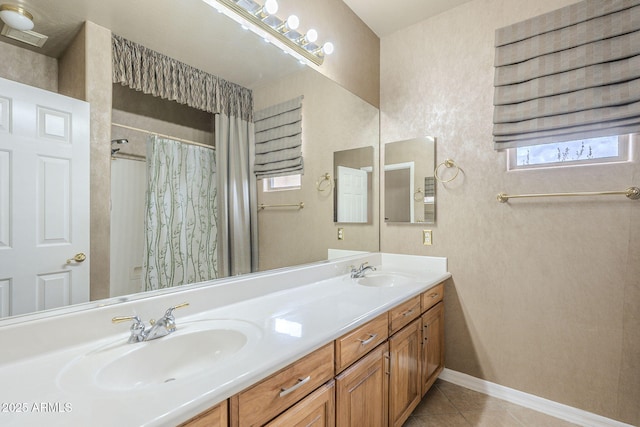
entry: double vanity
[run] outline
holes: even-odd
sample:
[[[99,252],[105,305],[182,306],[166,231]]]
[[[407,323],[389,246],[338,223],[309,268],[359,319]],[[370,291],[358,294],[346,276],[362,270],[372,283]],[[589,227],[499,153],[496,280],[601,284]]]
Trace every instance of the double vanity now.
[[[303,266],[237,277],[156,293],[149,297],[126,301],[111,301],[101,306],[75,307],[53,317],[46,313],[6,320],[0,328],[0,377],[3,387],[0,393],[0,426],[130,425],[249,426],[257,425],[288,426],[314,419],[320,425],[353,425],[402,425],[443,368],[443,284],[449,277],[445,258],[370,253]],[[159,321],[151,327],[149,320],[155,317]]]

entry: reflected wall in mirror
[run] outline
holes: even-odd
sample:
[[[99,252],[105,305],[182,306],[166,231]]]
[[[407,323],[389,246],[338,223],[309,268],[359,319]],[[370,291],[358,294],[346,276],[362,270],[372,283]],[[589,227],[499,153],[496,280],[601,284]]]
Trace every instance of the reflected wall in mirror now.
[[[259,270],[276,268],[327,259],[327,248],[363,251],[379,251],[379,215],[378,174],[373,174],[371,201],[374,211],[368,223],[344,225],[346,239],[338,241],[337,236],[337,227],[333,220],[333,192],[319,191],[316,184],[320,178],[328,174],[333,175],[334,152],[357,147],[369,147],[373,152],[374,163],[378,157],[378,144],[371,148],[372,141],[379,142],[379,110],[319,73],[309,69],[294,73],[284,78],[254,89],[254,109],[258,110],[303,95],[302,108],[302,150],[304,161],[304,172],[299,190],[265,191],[261,180],[257,185],[258,203],[272,205],[304,203],[304,208],[277,208],[258,210]]]
[[[334,152],[333,166],[334,186],[334,222],[343,223],[371,223],[373,211],[372,199],[374,167],[374,151],[372,146]]]
[[[408,223],[431,224],[435,223],[435,199],[436,201],[434,172],[435,162],[435,137],[424,137],[388,143],[384,144],[384,181],[385,189],[384,211],[385,223]]]
[[[208,46],[207,54],[198,51],[201,44],[183,42],[179,18],[160,31],[155,23],[161,19],[149,19],[132,26],[126,16],[114,12],[122,2],[110,2],[66,0],[54,3],[43,0],[31,0],[42,16],[48,16],[46,24],[39,27],[43,32],[52,34],[48,42],[51,50],[34,52],[17,43],[0,36],[0,76],[12,80],[87,101],[91,104],[91,159],[91,238],[84,266],[91,266],[90,303],[51,311],[46,316],[144,297],[147,293],[134,293],[141,287],[140,262],[121,268],[118,276],[111,280],[111,261],[119,263],[115,256],[110,257],[110,247],[116,236],[124,246],[130,245],[133,234],[128,227],[142,218],[141,205],[135,206],[135,213],[125,213],[114,227],[110,219],[112,199],[136,187],[139,195],[144,186],[141,159],[144,155],[145,133],[112,125],[116,123],[211,145],[213,130],[211,116],[141,94],[111,83],[111,29],[115,33],[180,60],[194,58],[200,62],[189,64],[231,81],[242,75],[242,84],[254,91],[255,110],[293,97],[287,91],[305,95],[304,141],[305,169],[302,198],[307,203],[300,221],[287,222],[289,212],[273,211],[259,218],[266,221],[259,237],[261,270],[305,263],[326,259],[328,248],[375,251],[379,249],[377,226],[377,206],[371,224],[361,233],[349,233],[351,239],[342,246],[336,245],[331,201],[318,197],[314,182],[319,175],[332,169],[332,152],[340,147],[358,147],[378,141],[379,110],[314,70],[303,66],[277,49],[264,44],[261,39],[249,36],[236,23],[207,26],[207,30],[223,28],[236,31],[232,34],[204,37],[212,40],[233,41],[234,61],[228,61]],[[212,20],[227,19],[201,2],[193,2],[181,9],[180,13]],[[175,5],[171,2],[161,1],[152,13],[160,16]],[[253,60],[234,71],[228,67],[240,57]],[[111,145],[111,139],[128,139],[128,144]],[[119,170],[128,163],[133,164],[136,172]],[[118,180],[116,194],[111,192],[111,178]],[[111,161],[111,148],[118,148],[117,160]],[[22,321],[7,309],[4,316],[14,316],[11,322]],[[86,10],[86,16],[64,11]],[[260,60],[270,55],[268,67]],[[333,134],[333,129],[344,134],[343,139]],[[278,229],[278,224],[286,225],[285,234]],[[70,255],[65,249],[61,255],[66,260]],[[99,24],[83,23],[81,19],[88,19]],[[372,198],[375,207],[378,202],[376,193]],[[0,300],[4,295],[5,288],[0,288]],[[109,17],[118,15],[119,19],[114,21]],[[125,160],[126,154],[135,160]],[[217,59],[221,66],[215,69]],[[88,7],[77,8],[80,3]]]

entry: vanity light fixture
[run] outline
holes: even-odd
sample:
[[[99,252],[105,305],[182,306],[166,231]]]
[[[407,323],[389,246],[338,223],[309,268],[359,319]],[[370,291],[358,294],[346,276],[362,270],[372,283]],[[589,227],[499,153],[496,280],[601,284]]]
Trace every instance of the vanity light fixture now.
[[[247,27],[254,33],[282,49],[286,53],[290,54],[304,64],[310,62],[318,66],[323,63],[325,55],[329,55],[334,52],[334,45],[329,42],[320,45],[316,44],[319,35],[316,30],[310,29],[304,34],[298,32],[299,20],[296,15],[291,15],[285,21],[274,15],[278,9],[277,0],[266,0],[262,6],[253,0],[203,0],[208,4],[236,21],[243,27]]]
[[[285,21],[276,28],[276,30],[284,34],[286,34],[291,31],[297,30],[299,26],[299,18],[295,15],[290,15],[287,19],[286,21]]]
[[[28,31],[34,28],[33,16],[22,7],[10,4],[2,4],[0,7],[0,19],[8,26],[16,30],[23,31]]]

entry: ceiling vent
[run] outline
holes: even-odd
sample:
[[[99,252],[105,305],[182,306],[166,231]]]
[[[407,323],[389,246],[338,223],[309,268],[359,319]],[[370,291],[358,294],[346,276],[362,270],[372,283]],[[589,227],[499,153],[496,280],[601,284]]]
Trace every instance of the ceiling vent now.
[[[42,47],[49,37],[39,33],[32,31],[23,31],[17,30],[8,26],[9,25],[4,25],[2,30],[0,34],[7,37],[30,45],[38,47]]]

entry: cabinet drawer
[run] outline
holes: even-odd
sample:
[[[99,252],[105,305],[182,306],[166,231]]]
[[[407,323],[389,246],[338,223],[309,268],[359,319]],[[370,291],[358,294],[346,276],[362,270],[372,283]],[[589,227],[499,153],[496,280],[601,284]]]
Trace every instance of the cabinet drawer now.
[[[444,292],[444,283],[441,283],[421,294],[422,313],[424,312],[439,302],[443,300]]]
[[[386,313],[374,319],[343,336],[335,340],[336,360],[336,372],[340,372],[388,338],[388,318]]]
[[[408,324],[413,320],[419,317],[421,313],[421,303],[420,296],[416,296],[389,311],[389,333],[390,335],[401,329],[403,327]]]
[[[299,360],[232,398],[232,425],[247,426],[255,426],[262,425],[269,421],[334,376],[334,346],[332,342]]]

